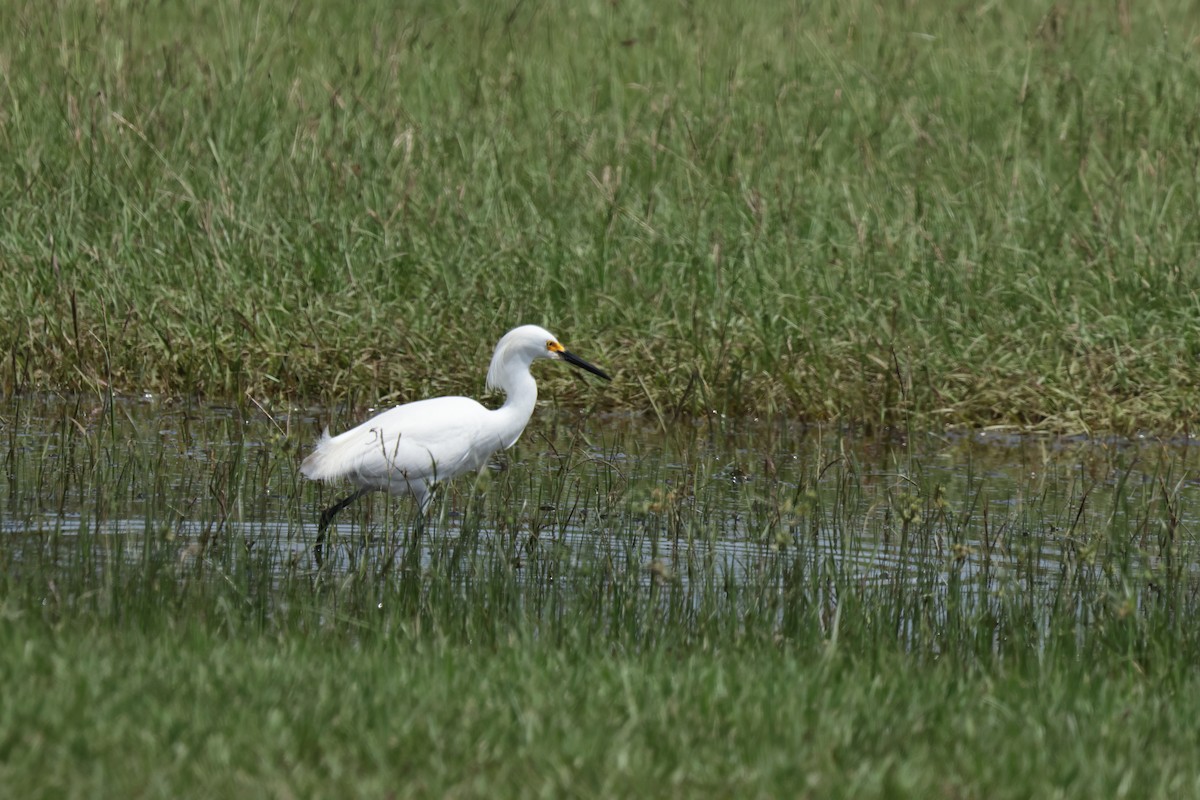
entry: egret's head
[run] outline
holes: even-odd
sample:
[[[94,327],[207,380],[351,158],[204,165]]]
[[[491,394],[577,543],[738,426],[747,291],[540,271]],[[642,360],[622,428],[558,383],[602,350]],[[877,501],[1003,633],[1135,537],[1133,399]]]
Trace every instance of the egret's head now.
[[[516,328],[505,334],[497,344],[487,378],[488,389],[505,388],[508,374],[514,370],[526,370],[535,359],[542,358],[559,359],[592,373],[606,380],[611,380],[609,375],[595,366],[567,351],[552,333],[539,326],[525,325]]]

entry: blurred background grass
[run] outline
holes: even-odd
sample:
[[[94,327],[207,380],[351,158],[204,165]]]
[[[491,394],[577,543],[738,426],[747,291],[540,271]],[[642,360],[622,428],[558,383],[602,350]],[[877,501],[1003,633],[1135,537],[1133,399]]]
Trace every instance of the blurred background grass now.
[[[12,179],[0,182],[0,331],[4,388],[298,399],[331,404],[353,389],[367,399],[478,392],[494,340],[515,323],[540,322],[620,378],[596,403],[614,409],[728,413],[887,424],[902,420],[1075,429],[1185,429],[1197,420],[1200,105],[1199,10],[1191,3],[680,3],[463,3],[17,3],[3,12],[0,154]],[[545,376],[565,404],[592,402],[566,376]]]

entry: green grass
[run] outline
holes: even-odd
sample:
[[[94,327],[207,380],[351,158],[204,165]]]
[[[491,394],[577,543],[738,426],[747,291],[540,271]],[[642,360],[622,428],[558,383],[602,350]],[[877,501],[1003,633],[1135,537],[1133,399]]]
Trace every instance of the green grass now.
[[[14,178],[0,186],[7,221],[0,236],[0,384],[10,389],[96,390],[323,401],[475,391],[498,335],[518,322],[543,322],[619,378],[596,405],[672,414],[711,411],[865,423],[1004,424],[1075,430],[1180,430],[1197,422],[1200,208],[1195,155],[1200,118],[1200,16],[1193,4],[916,3],[903,8],[864,3],[529,4],[229,3],[147,9],[138,3],[20,4],[5,13],[0,156]],[[554,396],[573,406],[594,401],[557,376]]]
[[[382,638],[357,645],[292,637],[231,637],[200,632],[62,631],[48,639],[35,625],[0,623],[5,702],[0,712],[0,779],[27,797],[394,796],[597,796],[986,797],[1192,797],[1200,790],[1194,713],[1200,706],[1200,688],[1194,670],[1154,682],[1132,671],[1083,665],[977,672],[949,664],[923,664],[894,653],[873,662],[793,648],[623,654],[577,651],[523,639],[490,647]]]

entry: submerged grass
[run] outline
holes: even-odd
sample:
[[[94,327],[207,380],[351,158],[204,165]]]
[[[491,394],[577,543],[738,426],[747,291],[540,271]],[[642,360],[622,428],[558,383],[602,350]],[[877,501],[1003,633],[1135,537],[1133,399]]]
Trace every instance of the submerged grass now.
[[[1027,1],[1001,4],[731,3],[656,4],[312,3],[299,7],[243,1],[144,9],[139,3],[73,4],[20,3],[7,9],[0,38],[5,78],[0,153],[13,179],[0,185],[6,223],[0,236],[0,385],[22,389],[150,391],[228,399],[246,393],[340,402],[352,390],[370,398],[476,387],[494,339],[516,322],[544,322],[619,377],[599,405],[672,413],[716,410],[888,424],[905,419],[1072,429],[1181,430],[1197,421],[1198,287],[1199,13],[1193,3],[1050,4]],[[560,376],[548,379],[563,403],[589,402]]]
[[[578,435],[574,419],[546,419],[493,471],[455,484],[435,502],[436,517],[412,546],[410,508],[378,499],[356,508],[335,532],[330,559],[318,570],[310,555],[319,488],[298,482],[284,416],[268,421],[255,409],[19,402],[7,409],[0,608],[0,782],[24,796],[260,794],[442,796],[782,794],[820,797],[1190,795],[1200,790],[1195,758],[1200,638],[1192,624],[1200,604],[1189,446],[1116,441],[982,446],[933,438],[899,447],[850,435],[777,426],[701,427],[656,440],[639,427]]]

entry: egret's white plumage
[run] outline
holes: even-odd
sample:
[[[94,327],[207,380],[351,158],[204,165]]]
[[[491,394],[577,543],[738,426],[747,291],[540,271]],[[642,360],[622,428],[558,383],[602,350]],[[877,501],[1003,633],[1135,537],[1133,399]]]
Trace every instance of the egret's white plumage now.
[[[539,326],[527,325],[510,330],[498,341],[487,375],[488,388],[504,391],[507,399],[498,409],[489,409],[467,397],[438,397],[397,406],[335,437],[326,430],[314,450],[300,465],[303,476],[315,480],[347,479],[358,487],[358,492],[325,512],[321,521],[321,533],[335,513],[362,493],[379,490],[412,495],[424,513],[434,484],[483,467],[491,454],[514,445],[531,417],[537,398],[537,387],[529,367],[538,358],[560,359],[609,380],[603,371],[566,351],[552,334]]]

